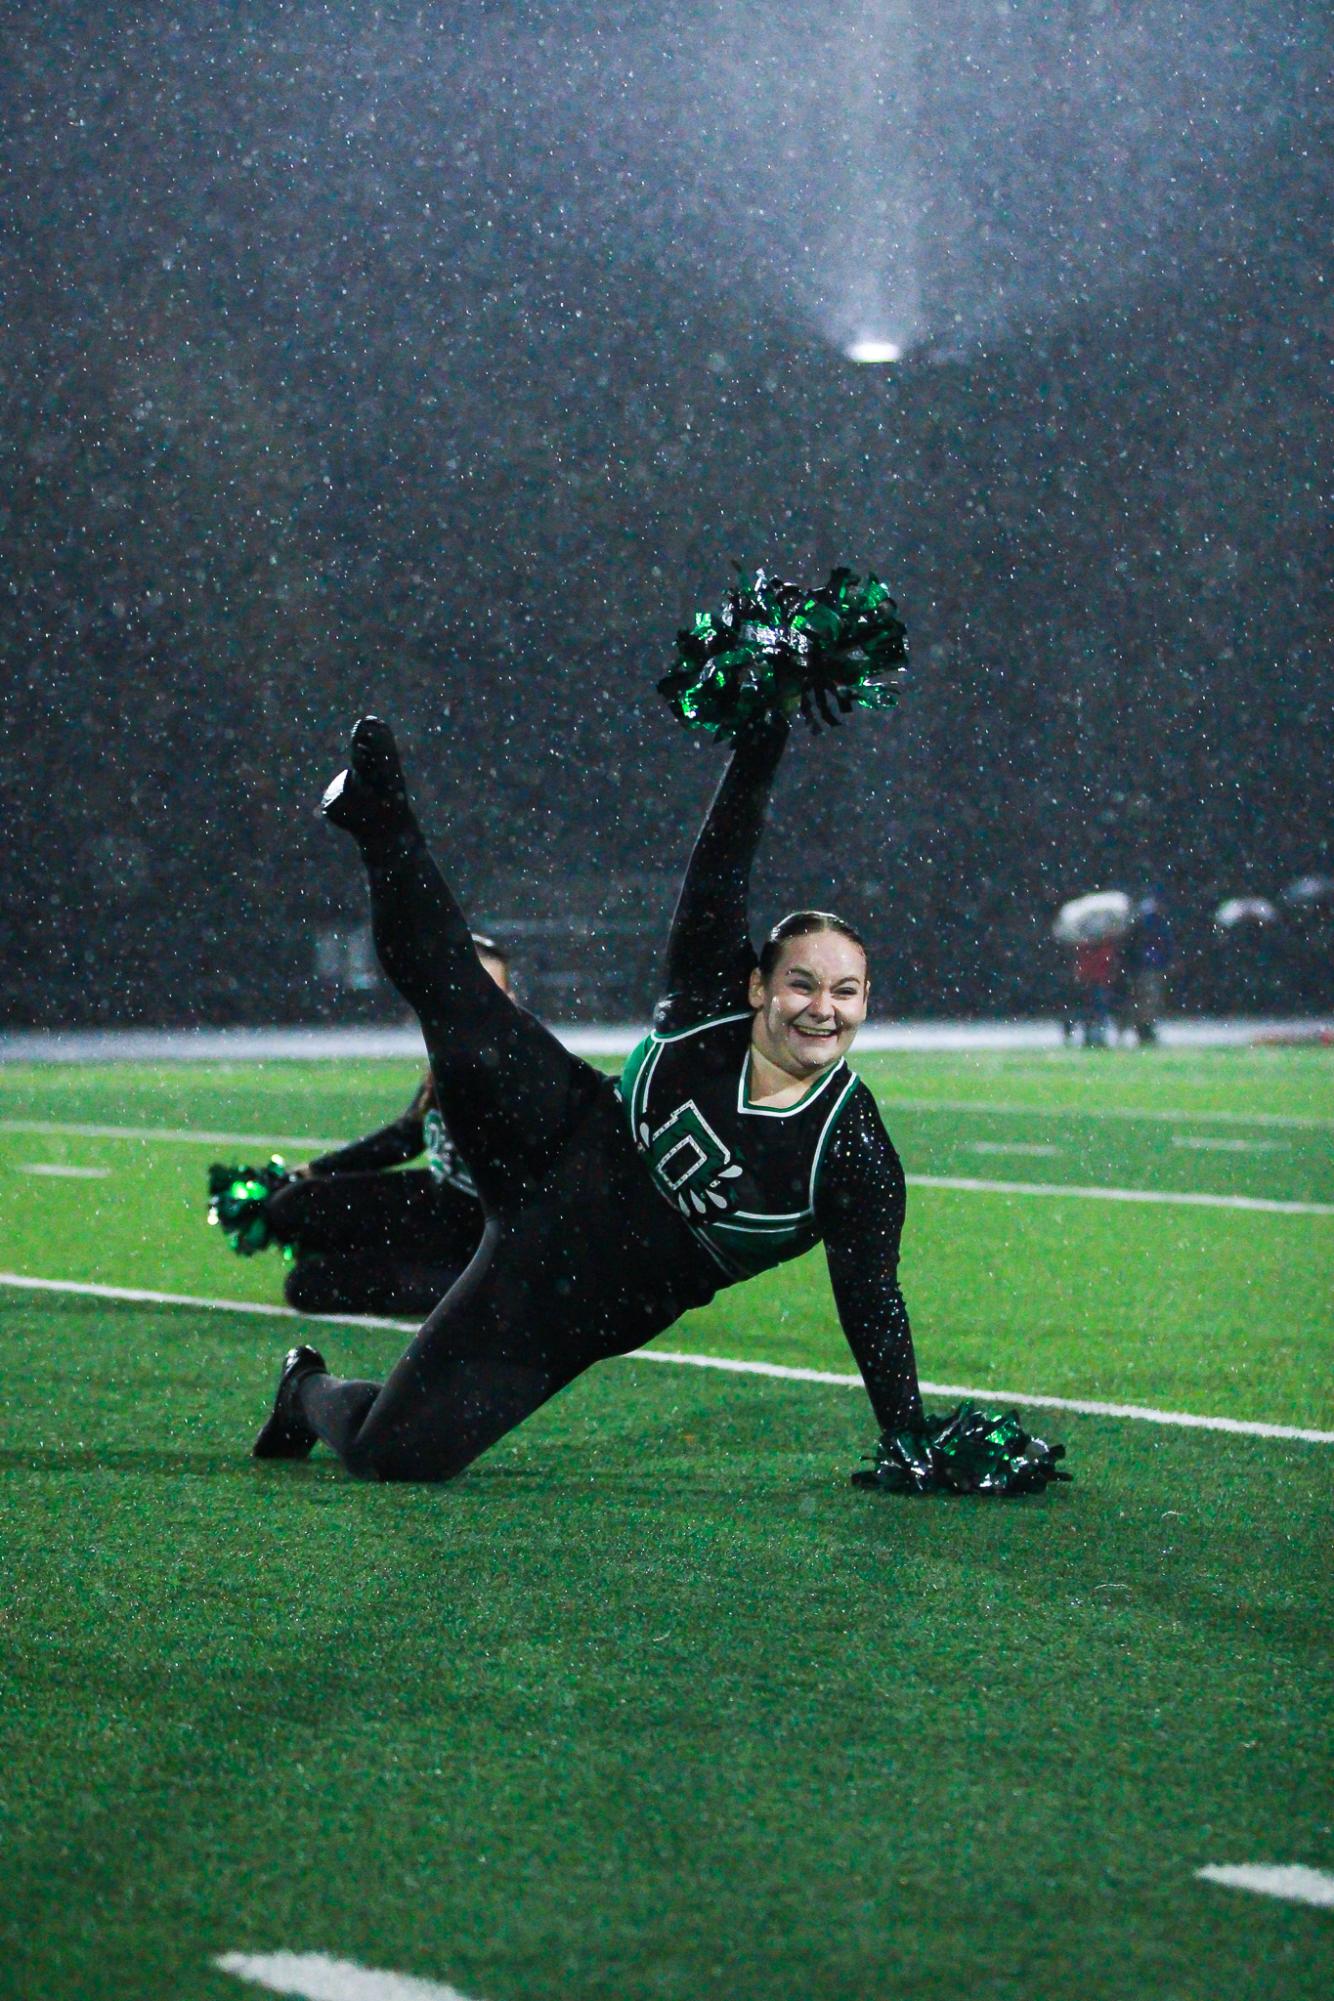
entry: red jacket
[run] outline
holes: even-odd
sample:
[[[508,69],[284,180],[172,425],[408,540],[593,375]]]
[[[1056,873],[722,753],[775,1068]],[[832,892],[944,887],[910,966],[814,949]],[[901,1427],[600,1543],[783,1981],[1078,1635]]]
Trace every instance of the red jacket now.
[[[1075,949],[1074,972],[1076,981],[1082,986],[1111,986],[1119,970],[1120,956],[1120,941],[1113,936],[1095,941],[1080,942]]]

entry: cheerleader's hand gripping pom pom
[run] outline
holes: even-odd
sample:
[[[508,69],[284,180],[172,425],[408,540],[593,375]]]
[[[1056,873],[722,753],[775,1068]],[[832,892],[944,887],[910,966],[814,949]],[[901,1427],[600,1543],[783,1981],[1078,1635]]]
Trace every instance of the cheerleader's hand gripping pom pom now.
[[[765,717],[802,715],[816,732],[822,722],[833,725],[854,707],[880,710],[894,705],[907,654],[905,630],[888,590],[871,574],[862,579],[846,568],[834,569],[827,584],[813,591],[759,572],[750,580],[743,576],[718,613],[698,613],[691,628],[677,634],[678,665],[658,683],[659,690],[684,726],[732,740]]]
[[[270,1195],[298,1178],[277,1155],[264,1166],[256,1168],[214,1164],[208,1169],[209,1224],[221,1228],[237,1255],[251,1256],[265,1249],[274,1240],[266,1211]]]
[[[1043,1491],[1051,1481],[1069,1481],[1072,1476],[1057,1464],[1066,1455],[1063,1444],[1049,1444],[1025,1433],[1016,1414],[984,1409],[964,1401],[944,1416],[926,1417],[919,1429],[882,1433],[870,1469],[852,1473],[853,1484],[901,1494],[976,1493],[1009,1496]]]

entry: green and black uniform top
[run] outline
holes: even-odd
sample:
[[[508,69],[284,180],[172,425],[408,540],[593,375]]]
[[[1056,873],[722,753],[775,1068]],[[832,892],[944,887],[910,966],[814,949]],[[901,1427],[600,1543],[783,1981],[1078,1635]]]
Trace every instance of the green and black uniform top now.
[[[897,1278],[906,1193],[903,1170],[868,1087],[841,1059],[793,1105],[780,1109],[753,1104],[749,1089],[752,1015],[747,982],[756,962],[747,921],[750,870],[787,729],[776,727],[740,741],[693,852],[673,922],[668,951],[667,992],[655,1011],[653,1030],[627,1058],[619,1086],[634,1143],[660,1196],[677,1208],[726,1286],[823,1244],[840,1321],[882,1426],[893,1429],[920,1422],[921,1410],[909,1319]]]
[[[311,1171],[320,1176],[381,1172],[426,1155],[426,1166],[434,1181],[476,1202],[477,1192],[474,1180],[436,1105],[432,1078],[428,1072],[402,1116],[375,1132],[311,1161]]]
[[[753,1016],[748,1007],[677,1028],[658,1027],[632,1051],[622,1074],[621,1089],[633,1135],[658,1190],[675,1205],[728,1282],[746,1278],[808,1250],[824,1235],[817,1220],[824,1170],[833,1136],[859,1080],[841,1060],[796,1103],[783,1109],[754,1105],[748,1093]]]

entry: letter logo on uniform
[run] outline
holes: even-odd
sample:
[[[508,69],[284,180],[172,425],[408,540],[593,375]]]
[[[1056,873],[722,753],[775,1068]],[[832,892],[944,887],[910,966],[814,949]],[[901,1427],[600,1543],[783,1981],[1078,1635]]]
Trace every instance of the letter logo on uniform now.
[[[708,1215],[710,1210],[725,1211],[729,1206],[728,1193],[716,1184],[737,1179],[743,1171],[726,1144],[719,1138],[692,1100],[678,1107],[655,1133],[646,1123],[640,1126],[639,1138],[654,1177],[687,1217]]]

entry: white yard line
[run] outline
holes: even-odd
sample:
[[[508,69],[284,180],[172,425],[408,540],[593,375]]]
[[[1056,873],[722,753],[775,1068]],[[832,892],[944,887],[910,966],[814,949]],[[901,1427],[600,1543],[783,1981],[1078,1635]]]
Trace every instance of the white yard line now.
[[[74,1179],[93,1179],[110,1178],[111,1169],[55,1163],[17,1163],[17,1171],[39,1177]]]
[[[1177,1412],[1091,1400],[1065,1398],[1008,1389],[945,1384],[922,1380],[920,1387],[924,1394],[996,1404],[1012,1404],[1128,1419],[1164,1425],[1334,1445],[1334,1432]],[[676,1353],[650,1348],[633,1352],[624,1359],[635,1361],[656,1361],[716,1369],[736,1373],[755,1373],[779,1378],[861,1387],[861,1377],[746,1360],[717,1358],[693,1353]]]
[[[1054,1157],[1062,1151],[1061,1147],[1055,1144],[1036,1142],[974,1140],[965,1143],[965,1150],[984,1155],[1013,1154],[1037,1157]]]
[[[1028,1183],[970,1177],[908,1176],[907,1185],[972,1193],[1048,1196],[1207,1207],[1304,1215],[1334,1215],[1334,1204],[1293,1202],[1199,1192],[1142,1190],[1055,1183]],[[0,1132],[40,1133],[66,1136],[126,1139],[253,1148],[266,1154],[281,1149],[299,1157],[330,1150],[345,1142],[325,1137],[281,1138],[265,1135],[141,1127],[121,1127],[32,1121],[0,1120]]]
[[[388,1329],[398,1332],[415,1332],[418,1323],[368,1316],[338,1315],[305,1316],[284,1305],[177,1294],[150,1289],[113,1287],[99,1283],[55,1280],[0,1271],[0,1286],[21,1289],[106,1299],[115,1302],[153,1304],[250,1315],[305,1323],[335,1324]]]
[[[885,1109],[931,1112],[936,1110],[1045,1118],[1067,1117],[1076,1120],[1104,1120],[1165,1122],[1186,1124],[1217,1123],[1246,1126],[1318,1129],[1334,1127],[1334,1116],[1173,1108],[1090,1107],[1080,1106],[1037,1106],[1016,1101],[918,1097],[876,1092],[877,1102]]]
[[[952,1385],[923,1381],[921,1387],[926,1394],[1052,1409],[1181,1427],[1333,1445],[1334,1432],[1256,1421],[1246,1421],[1089,1400],[1073,1399],[999,1388]],[[156,1304],[280,1319],[305,1326],[329,1324],[413,1333],[417,1323],[375,1316],[331,1315],[299,1315],[287,1306],[172,1294],[148,1289],[120,1288],[87,1282],[63,1281],[0,1272],[0,1287],[101,1298],[117,1302]],[[620,1358],[632,1362],[653,1362],[842,1387],[862,1388],[861,1376],[760,1361],[645,1348]]]
[[[1271,1152],[1287,1150],[1291,1142],[1279,1140],[1259,1140],[1179,1134],[1172,1134],[1170,1143],[1177,1148],[1200,1151],[1255,1152]]]
[[[258,1955],[230,1953],[219,1956],[212,1963],[241,1980],[280,1995],[301,1997],[301,2001],[469,2001],[467,1997],[448,1984],[397,1973],[364,1968],[355,1963],[316,1953],[283,1952]]]
[[[1196,1871],[1197,1877],[1228,1887],[1241,1889],[1287,1901],[1298,1902],[1321,1908],[1334,1908],[1334,1875],[1302,1865],[1251,1864],[1247,1865],[1208,1865]]]
[[[1280,1214],[1334,1216],[1334,1204],[1301,1202],[1194,1192],[1145,1190],[1056,1183],[1025,1183],[965,1177],[910,1175],[906,1177],[909,1186],[967,1192],[1065,1198],[1252,1211]]]
[[[205,1129],[184,1129],[9,1119],[0,1119],[0,1132],[97,1138],[124,1139],[207,1145],[250,1147],[270,1153],[277,1149],[286,1149],[303,1156],[307,1153],[328,1151],[346,1144],[348,1138],[310,1137],[276,1137],[271,1134],[217,1132]]]

